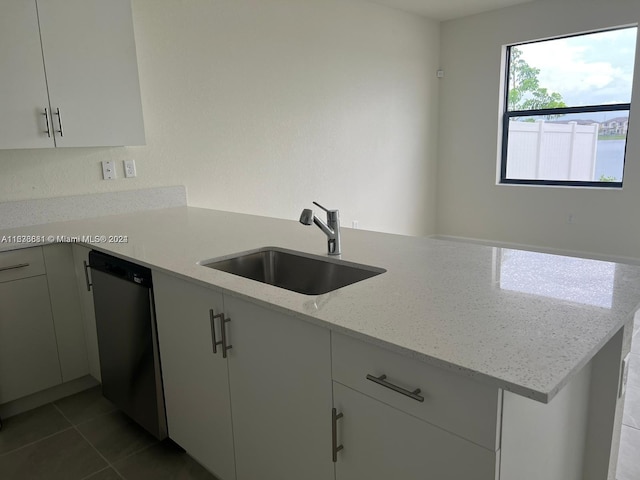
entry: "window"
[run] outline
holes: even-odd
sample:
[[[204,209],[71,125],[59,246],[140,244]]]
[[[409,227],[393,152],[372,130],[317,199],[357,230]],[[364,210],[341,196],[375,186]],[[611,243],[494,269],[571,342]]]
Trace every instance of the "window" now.
[[[501,170],[500,183],[512,184],[555,185],[573,186],[622,187],[632,88],[636,42],[637,26],[509,46],[507,52]]]

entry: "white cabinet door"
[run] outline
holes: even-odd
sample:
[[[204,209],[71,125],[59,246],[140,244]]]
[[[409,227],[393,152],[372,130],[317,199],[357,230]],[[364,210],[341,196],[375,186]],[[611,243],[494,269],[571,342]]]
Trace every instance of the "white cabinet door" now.
[[[233,347],[228,352],[237,473],[238,480],[272,479],[285,480],[327,480],[333,478],[334,472],[331,456],[331,397],[330,338],[328,330],[225,294],[224,311],[230,322],[226,324],[228,343]]]
[[[38,9],[45,65],[53,118],[53,128],[56,133],[56,146],[63,147],[140,145],[145,143],[135,44],[130,0],[38,0]]]
[[[0,90],[0,149],[25,148],[37,148],[54,147],[54,142],[51,129],[50,136],[46,134],[48,118],[44,114],[46,108],[49,112],[49,105],[38,26],[38,20],[35,0],[4,0],[0,9]]]
[[[387,480],[391,479],[414,480],[436,479],[441,480],[459,480],[463,479],[486,480],[496,480],[498,476],[496,465],[497,453],[479,446],[340,384],[334,381],[334,401],[337,411],[344,416],[336,421],[337,427],[336,444],[344,447],[337,453],[336,480]]]
[[[55,334],[49,299],[46,275],[41,275],[28,278],[0,283],[0,404],[58,385],[62,382]]]
[[[154,270],[153,277],[155,303],[169,436],[204,466],[222,480],[231,480],[235,478],[235,472],[227,361],[223,359],[221,349],[214,355],[210,309],[216,314],[221,313],[223,301],[220,293]],[[219,335],[220,320],[215,320],[215,326]]]
[[[87,354],[89,374],[100,382],[101,378],[100,366],[94,305],[93,296],[91,289],[90,270],[88,268],[88,255],[91,249],[77,244],[72,244],[72,251],[81,310],[85,339],[85,343]]]
[[[44,259],[46,266],[47,276],[54,322],[63,383],[79,378],[88,374],[89,370],[81,306],[74,267],[74,259],[71,245],[66,242],[43,246]]]

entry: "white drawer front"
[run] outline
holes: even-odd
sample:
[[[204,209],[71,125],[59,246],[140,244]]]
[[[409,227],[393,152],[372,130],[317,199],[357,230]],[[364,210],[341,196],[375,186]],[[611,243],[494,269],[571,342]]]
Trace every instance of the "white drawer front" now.
[[[342,416],[336,422],[336,443],[344,447],[337,453],[336,472],[337,480],[353,479],[366,480],[495,480],[499,477],[498,468],[500,453],[484,448],[422,420],[391,407],[338,383],[334,382],[335,407]]]
[[[485,385],[470,379],[361,341],[332,332],[332,344],[333,376],[334,380],[399,409],[492,450],[497,450],[499,446],[501,395],[499,388]],[[420,401],[368,379],[367,375],[378,378],[385,374],[384,381],[410,392],[420,389],[418,396],[425,400]]]
[[[42,247],[33,247],[22,249],[9,251],[0,253],[0,282],[10,281],[45,274],[46,272],[43,258]]]

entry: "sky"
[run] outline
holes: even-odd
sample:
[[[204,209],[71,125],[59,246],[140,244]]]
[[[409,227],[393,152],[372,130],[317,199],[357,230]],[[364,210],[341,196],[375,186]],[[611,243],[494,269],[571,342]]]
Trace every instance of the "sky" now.
[[[540,86],[561,94],[565,103],[569,106],[578,106],[615,103],[627,103],[631,101],[631,93],[635,56],[637,28],[629,28],[517,46],[523,52],[523,58],[529,65],[540,69]]]

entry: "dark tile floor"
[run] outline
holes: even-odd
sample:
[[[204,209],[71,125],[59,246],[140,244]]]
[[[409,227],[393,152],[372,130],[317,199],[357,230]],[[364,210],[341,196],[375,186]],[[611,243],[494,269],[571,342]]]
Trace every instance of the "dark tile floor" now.
[[[629,372],[625,400],[621,440],[617,471],[617,480],[640,480],[640,357],[640,315],[636,315],[634,334],[631,348]]]
[[[113,405],[102,397],[100,388],[97,387],[22,414],[2,420],[4,424],[0,437],[0,480],[134,480],[217,480],[169,439],[159,442],[118,411]]]

